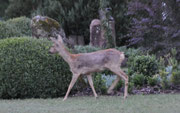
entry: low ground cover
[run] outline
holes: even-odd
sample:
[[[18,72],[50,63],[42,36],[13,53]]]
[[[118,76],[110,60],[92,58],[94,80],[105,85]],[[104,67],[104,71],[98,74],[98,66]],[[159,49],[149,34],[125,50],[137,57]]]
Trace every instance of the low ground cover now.
[[[0,113],[180,113],[180,95],[178,94],[163,94],[159,95],[134,95],[130,96],[125,100],[120,96],[101,96],[97,99],[95,101],[94,97],[89,96],[75,97],[71,97],[67,99],[67,101],[62,102],[62,98],[50,99],[34,99],[14,100],[0,100]]]

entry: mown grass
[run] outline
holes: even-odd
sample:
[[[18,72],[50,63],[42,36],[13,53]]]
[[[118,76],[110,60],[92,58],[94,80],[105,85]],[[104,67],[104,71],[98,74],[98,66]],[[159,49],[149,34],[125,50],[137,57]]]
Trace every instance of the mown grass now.
[[[62,102],[62,98],[52,99],[35,99],[15,100],[0,100],[0,113],[180,113],[180,95],[178,94],[168,94],[164,95],[134,95],[130,96],[125,100],[120,96],[101,96],[97,99],[95,101],[94,97],[71,97],[67,99],[67,101]]]

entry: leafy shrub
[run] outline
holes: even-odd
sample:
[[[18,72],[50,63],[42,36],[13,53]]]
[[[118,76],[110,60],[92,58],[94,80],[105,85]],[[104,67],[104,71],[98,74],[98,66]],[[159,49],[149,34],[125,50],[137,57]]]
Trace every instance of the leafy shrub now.
[[[97,92],[101,92],[99,93],[104,94],[107,92],[106,81],[102,76],[102,74],[98,73],[96,73],[95,76],[92,77],[94,77],[93,82],[94,82],[94,86]]]
[[[129,82],[128,87],[128,93],[134,93],[132,92],[134,88],[134,83],[133,82]]]
[[[171,80],[172,84],[176,85],[180,85],[180,64],[178,68],[178,69],[173,71],[172,74]]]
[[[35,39],[27,37],[22,37],[24,38],[11,38],[0,40],[0,94],[0,98],[39,98],[58,97],[64,95],[67,89],[71,79],[71,73],[68,66],[60,56],[55,54],[49,54],[48,51],[52,44],[50,41],[46,40]]]
[[[32,34],[30,26],[31,21],[32,20],[26,17],[17,17],[19,18],[8,19],[10,20],[6,21],[7,23],[13,26],[15,26],[18,31],[19,31],[21,37],[22,36],[30,36]]]
[[[133,82],[135,86],[143,86],[145,83],[145,79],[146,79],[144,75],[142,74],[141,74],[136,73],[132,75],[132,82]]]
[[[161,81],[160,80],[161,84],[161,85],[163,89],[167,89],[169,86],[174,85],[179,85],[180,83],[180,70],[179,72],[180,68],[180,64],[179,66],[177,59],[176,58],[177,53],[176,49],[172,48],[170,53],[164,56],[164,59],[162,56],[160,59],[160,67],[159,74]]]
[[[158,72],[158,63],[155,56],[145,55],[141,55],[137,56],[133,56],[135,57],[131,58],[133,60],[131,61],[128,60],[129,74],[132,75],[134,73],[139,73],[144,75],[145,76],[152,76]]]
[[[159,73],[160,77],[160,81],[161,83],[160,84],[163,89],[167,89],[169,86],[168,77],[167,79],[168,72],[167,72],[164,70],[160,70]]]
[[[31,36],[30,20],[29,18],[23,17],[18,17],[20,18],[16,18],[5,21],[0,22],[0,39],[11,37],[27,36]]]
[[[153,86],[157,85],[158,83],[158,77],[156,76],[152,76],[154,77],[147,77],[147,81],[148,85]]]
[[[19,33],[20,32],[16,31],[15,27],[10,25],[10,24],[7,23],[3,21],[0,21],[0,39],[4,38],[11,37],[18,35]]]

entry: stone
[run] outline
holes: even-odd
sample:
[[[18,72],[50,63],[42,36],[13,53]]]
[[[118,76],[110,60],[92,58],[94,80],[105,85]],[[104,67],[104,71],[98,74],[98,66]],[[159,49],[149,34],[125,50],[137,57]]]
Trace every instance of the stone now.
[[[90,28],[90,45],[92,46],[99,47],[103,47],[105,45],[106,41],[104,37],[103,32],[101,29],[101,21],[98,19],[94,19],[91,21]]]
[[[57,37],[57,35],[61,35],[64,38],[66,38],[64,30],[62,28],[59,23],[55,20],[51,18],[45,16],[41,16],[39,15],[34,17],[33,17],[31,21],[32,36],[38,38],[46,38],[53,37]]]

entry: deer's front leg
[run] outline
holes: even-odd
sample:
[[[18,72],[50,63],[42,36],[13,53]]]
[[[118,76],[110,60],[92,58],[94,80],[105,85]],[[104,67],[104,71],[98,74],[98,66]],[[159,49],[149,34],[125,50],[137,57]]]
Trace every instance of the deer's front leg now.
[[[64,102],[66,100],[72,88],[77,80],[79,76],[80,75],[73,75],[72,79],[67,91],[65,96],[63,100]]]
[[[97,94],[94,87],[92,77],[92,75],[87,75],[88,81],[92,90],[95,97],[96,98],[97,98]]]

